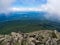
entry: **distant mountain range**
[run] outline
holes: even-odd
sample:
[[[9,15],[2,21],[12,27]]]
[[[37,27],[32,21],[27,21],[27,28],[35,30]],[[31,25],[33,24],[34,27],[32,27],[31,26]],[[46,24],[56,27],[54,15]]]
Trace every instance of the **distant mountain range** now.
[[[10,21],[15,20],[48,20],[58,22],[60,23],[59,17],[55,15],[58,15],[56,14],[51,14],[47,12],[42,11],[38,12],[40,11],[27,11],[23,12],[11,12],[6,14],[4,13],[0,13],[0,22]],[[51,15],[51,16],[50,17],[50,15]]]
[[[7,14],[3,14],[5,13],[0,14],[0,21],[5,21],[18,20],[41,20],[45,19],[44,15],[48,14],[45,12],[36,12],[32,11],[34,12],[11,12]]]

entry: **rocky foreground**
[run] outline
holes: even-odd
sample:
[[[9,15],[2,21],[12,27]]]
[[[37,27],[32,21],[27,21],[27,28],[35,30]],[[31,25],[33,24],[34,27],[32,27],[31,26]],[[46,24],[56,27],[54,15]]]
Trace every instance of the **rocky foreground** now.
[[[60,45],[60,32],[59,32],[55,30],[54,31],[48,30],[40,30],[42,31],[37,31],[29,33],[25,33],[17,32],[19,33],[13,32],[11,34],[7,35],[0,35],[0,45]]]

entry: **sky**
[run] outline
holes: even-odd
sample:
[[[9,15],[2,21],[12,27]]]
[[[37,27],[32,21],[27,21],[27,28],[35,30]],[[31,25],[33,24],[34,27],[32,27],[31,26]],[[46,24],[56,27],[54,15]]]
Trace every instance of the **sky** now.
[[[46,16],[47,17],[55,16],[59,17],[60,19],[60,0],[0,0],[0,13],[7,13],[13,11],[45,11],[49,13],[51,14]],[[54,15],[53,16],[53,14],[54,14]],[[56,14],[57,14],[58,15],[56,15]]]
[[[41,10],[42,8],[42,5],[46,4],[47,0],[0,0],[0,12],[4,12],[13,11],[24,11],[35,10]],[[41,8],[41,9],[40,9],[40,8]]]

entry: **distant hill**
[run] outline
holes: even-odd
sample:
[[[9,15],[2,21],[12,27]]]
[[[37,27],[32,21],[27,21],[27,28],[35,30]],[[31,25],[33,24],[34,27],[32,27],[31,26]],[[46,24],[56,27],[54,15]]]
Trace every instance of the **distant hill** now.
[[[5,21],[18,20],[27,20],[30,19],[28,20],[32,19],[30,20],[35,19],[40,20],[44,19],[44,15],[46,15],[46,12],[37,12],[31,11],[33,12],[11,12],[7,14],[2,13],[1,15],[0,13],[0,23],[1,21]]]
[[[16,32],[20,31],[25,32],[30,32],[38,30],[47,30],[45,29],[52,30],[56,30],[60,31],[60,22],[55,21],[48,19],[47,20],[44,16],[48,13],[44,12],[10,12],[12,13],[4,14],[5,13],[0,14],[0,33],[3,34],[7,34],[13,31]]]

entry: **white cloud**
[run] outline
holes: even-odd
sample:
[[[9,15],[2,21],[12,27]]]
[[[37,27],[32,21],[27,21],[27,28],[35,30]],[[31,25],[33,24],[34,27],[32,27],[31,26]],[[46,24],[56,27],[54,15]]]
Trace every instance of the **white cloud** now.
[[[48,10],[53,12],[60,13],[60,0],[49,0],[47,1],[48,3],[47,4]]]
[[[46,11],[50,14],[48,14],[44,16],[48,19],[52,19],[50,18],[55,19],[53,18],[60,20],[60,0],[47,0],[47,4],[45,5]]]
[[[5,12],[3,13],[8,12],[8,10],[11,6],[13,2],[14,4],[15,0],[0,0],[0,13],[1,13]]]
[[[47,4],[43,4],[43,5],[41,5],[40,7],[37,7],[37,8],[20,8],[20,7],[17,8],[15,7],[10,6],[12,5],[12,3],[16,2],[16,0],[0,0],[0,14],[2,12],[6,13],[6,12],[12,11],[13,10],[13,11],[26,11],[26,10],[30,10],[31,11],[31,10],[35,10],[35,11],[46,11],[51,14],[50,15],[48,15],[46,17],[57,16],[60,17],[60,0],[47,0]],[[57,15],[52,15],[53,13],[56,13]],[[31,0],[32,2],[35,2],[35,0]],[[23,0],[20,0],[20,1],[23,1]],[[27,0],[25,2],[28,2]],[[23,2],[24,3],[24,2]]]
[[[30,8],[23,8],[17,7],[19,8],[14,7],[13,9],[13,6],[12,6],[15,1],[15,4],[17,0],[0,0],[0,13],[8,13],[8,12],[13,10],[14,11],[21,11],[19,10],[24,11],[28,11],[26,10],[31,11],[38,11],[45,10],[44,7],[44,5],[40,6],[41,7],[32,8],[28,7]],[[34,3],[37,3],[36,0],[19,0],[21,4],[21,2],[24,4],[35,5]],[[39,1],[41,0],[37,0]],[[40,5],[40,4],[39,3],[39,5]]]
[[[21,7],[13,7],[8,10],[11,11],[44,11],[48,8],[45,8],[45,5],[43,5],[39,7],[25,7],[27,8]]]

